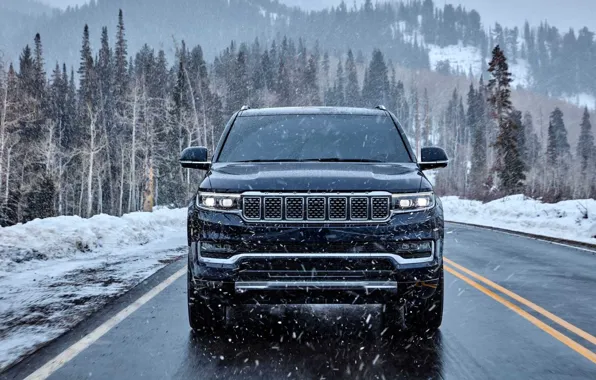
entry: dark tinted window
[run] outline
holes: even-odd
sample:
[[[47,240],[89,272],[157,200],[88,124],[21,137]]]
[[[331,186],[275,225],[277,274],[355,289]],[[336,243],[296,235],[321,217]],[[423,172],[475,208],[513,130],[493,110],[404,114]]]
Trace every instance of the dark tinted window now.
[[[254,161],[300,161],[317,160],[403,162],[412,162],[409,154],[393,121],[387,116],[339,115],[276,115],[272,116],[250,116],[237,118],[231,129],[220,155],[218,161],[223,162]]]

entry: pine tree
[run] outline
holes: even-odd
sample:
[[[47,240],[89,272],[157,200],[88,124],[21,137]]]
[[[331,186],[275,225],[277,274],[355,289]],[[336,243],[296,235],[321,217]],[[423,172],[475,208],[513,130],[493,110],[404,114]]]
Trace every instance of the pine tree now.
[[[492,107],[493,117],[497,121],[498,133],[494,145],[496,149],[496,161],[494,169],[501,182],[501,189],[506,194],[511,194],[521,191],[525,177],[524,171],[525,169],[518,141],[520,134],[519,130],[521,126],[515,121],[512,114],[513,110],[512,104],[510,99],[511,93],[510,85],[512,81],[506,57],[498,45],[493,51],[493,57],[489,65],[488,71],[492,74],[492,78],[489,82],[488,86],[489,96],[488,100]]]
[[[487,150],[486,152],[487,140],[486,132],[487,124],[486,101],[485,86],[481,77],[476,96],[470,102],[468,106],[473,108],[474,118],[474,124],[470,125],[471,131],[472,156],[471,161],[470,177],[470,182],[473,194],[478,198],[483,199],[483,195],[485,191],[484,187],[487,180]]]
[[[323,57],[322,66],[323,78],[323,82],[326,87],[329,85],[330,65],[330,59],[329,55],[327,51],[325,51]]]
[[[354,56],[351,50],[349,50],[348,53],[345,66],[347,79],[345,93],[345,102],[346,106],[355,107],[361,105],[360,94],[360,89]]]
[[[577,146],[577,157],[580,163],[581,173],[585,175],[588,165],[596,159],[596,152],[594,144],[594,137],[592,132],[592,128],[590,120],[590,115],[586,106],[583,114],[582,121],[580,127],[581,127],[580,134]]]
[[[34,88],[33,88],[35,96],[39,103],[45,102],[46,75],[45,68],[45,64],[43,56],[43,51],[40,33],[36,33],[34,41],[34,54],[33,71],[34,69],[33,78]]]
[[[270,53],[266,49],[263,53],[261,60],[261,70],[265,84],[266,89],[270,91],[274,90],[275,77],[274,70],[274,64],[271,59]]]
[[[571,160],[570,147],[567,137],[567,132],[563,117],[563,112],[558,108],[555,109],[550,116],[548,131],[548,138],[546,155],[547,157],[547,169],[546,173],[547,177],[545,200],[549,201],[556,202],[571,195],[571,184],[568,180]]]
[[[127,91],[128,81],[128,74],[127,70],[128,64],[127,42],[125,38],[125,30],[122,11],[120,8],[119,13],[114,57],[114,85],[116,102],[120,103],[118,108],[122,111],[124,99]]]
[[[306,104],[311,106],[315,106],[320,105],[320,100],[318,83],[317,68],[317,61],[314,56],[309,57],[308,62],[304,76],[305,96]]]
[[[109,45],[108,28],[102,28],[101,41],[101,46],[99,52],[97,64],[97,74],[100,81],[101,98],[104,103],[111,99],[112,75],[112,52]]]
[[[362,96],[365,106],[372,107],[387,104],[389,97],[389,91],[388,70],[383,55],[380,50],[375,49],[368,69],[366,79],[363,85]]]
[[[405,91],[405,87],[402,81],[398,81],[396,85],[395,91],[396,107],[396,115],[401,125],[405,128],[406,132],[410,132],[410,108],[408,100]]]
[[[563,113],[558,107],[551,113],[549,122],[548,133],[547,156],[548,164],[552,167],[556,167],[564,163],[570,157],[570,146],[567,137],[567,132],[563,118]]]
[[[79,91],[80,95],[80,99],[85,108],[87,104],[92,104],[93,98],[93,76],[94,64],[90,42],[88,25],[85,25],[83,34],[83,38],[81,51],[81,58],[78,73],[80,77]]]
[[[519,154],[522,161],[525,164],[527,161],[528,154],[527,149],[527,144],[525,128],[522,118],[522,112],[518,110],[514,110],[512,113],[512,119],[515,125],[519,126],[517,132],[518,134],[516,139],[517,141]]]
[[[339,106],[344,106],[346,102],[345,99],[345,77],[342,63],[341,58],[338,62],[334,92],[335,99],[334,105]]]
[[[23,50],[19,58],[19,70],[18,74],[19,84],[19,88],[24,91],[26,96],[35,99],[36,95],[35,68],[35,62],[28,44]]]

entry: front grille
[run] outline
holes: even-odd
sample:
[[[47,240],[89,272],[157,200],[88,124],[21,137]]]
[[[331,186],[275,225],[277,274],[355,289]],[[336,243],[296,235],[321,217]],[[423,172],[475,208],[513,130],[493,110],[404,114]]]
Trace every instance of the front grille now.
[[[261,219],[261,197],[245,197],[243,200],[243,211],[245,218],[250,219]]]
[[[282,199],[278,197],[267,197],[263,200],[265,200],[265,211],[264,215],[266,220],[281,220],[282,216]]]
[[[350,208],[351,220],[368,220],[368,198],[362,197],[355,197],[351,198]]]
[[[348,217],[347,212],[348,211],[347,206],[347,198],[343,197],[334,197],[329,199],[329,220],[347,220]]]
[[[304,199],[300,197],[286,197],[286,220],[304,220]]]
[[[385,219],[387,214],[387,210],[389,207],[389,199],[387,198],[373,198],[372,201],[372,219]]]
[[[306,194],[302,195],[268,194],[253,193],[243,196],[242,208],[244,218],[250,221],[259,221],[272,222],[277,221],[300,222],[375,222],[387,220],[390,216],[390,195],[385,193],[365,194],[314,194]]]
[[[314,198],[310,196],[307,200],[307,220],[325,220],[325,198],[319,197]]]

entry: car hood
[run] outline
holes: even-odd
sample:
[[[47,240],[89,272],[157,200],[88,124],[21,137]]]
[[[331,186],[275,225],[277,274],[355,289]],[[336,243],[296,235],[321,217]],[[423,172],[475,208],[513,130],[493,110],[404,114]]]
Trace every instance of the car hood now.
[[[285,191],[308,192],[322,192],[387,191],[395,193],[425,191],[431,191],[433,187],[415,163],[407,164],[363,163],[329,163],[309,162],[307,163],[214,163],[201,185],[201,190],[223,192],[266,191],[277,192]]]

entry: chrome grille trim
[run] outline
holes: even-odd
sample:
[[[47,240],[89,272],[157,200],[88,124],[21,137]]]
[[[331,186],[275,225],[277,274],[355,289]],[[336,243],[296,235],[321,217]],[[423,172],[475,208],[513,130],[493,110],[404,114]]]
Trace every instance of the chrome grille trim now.
[[[249,253],[238,254],[226,259],[220,258],[199,257],[198,259],[201,263],[217,265],[236,265],[239,261],[265,258],[269,259],[282,258],[295,258],[297,257],[301,259],[310,258],[345,259],[389,259],[396,265],[418,264],[431,262],[436,259],[434,254],[424,258],[405,258],[396,254],[382,253],[310,253],[287,253],[283,254],[275,253]]]
[[[250,191],[242,194],[242,218],[249,222],[325,223],[376,223],[388,221],[393,213],[390,209],[391,201],[391,193],[387,192],[347,193],[275,193]],[[255,204],[259,204],[259,218],[256,217]]]

